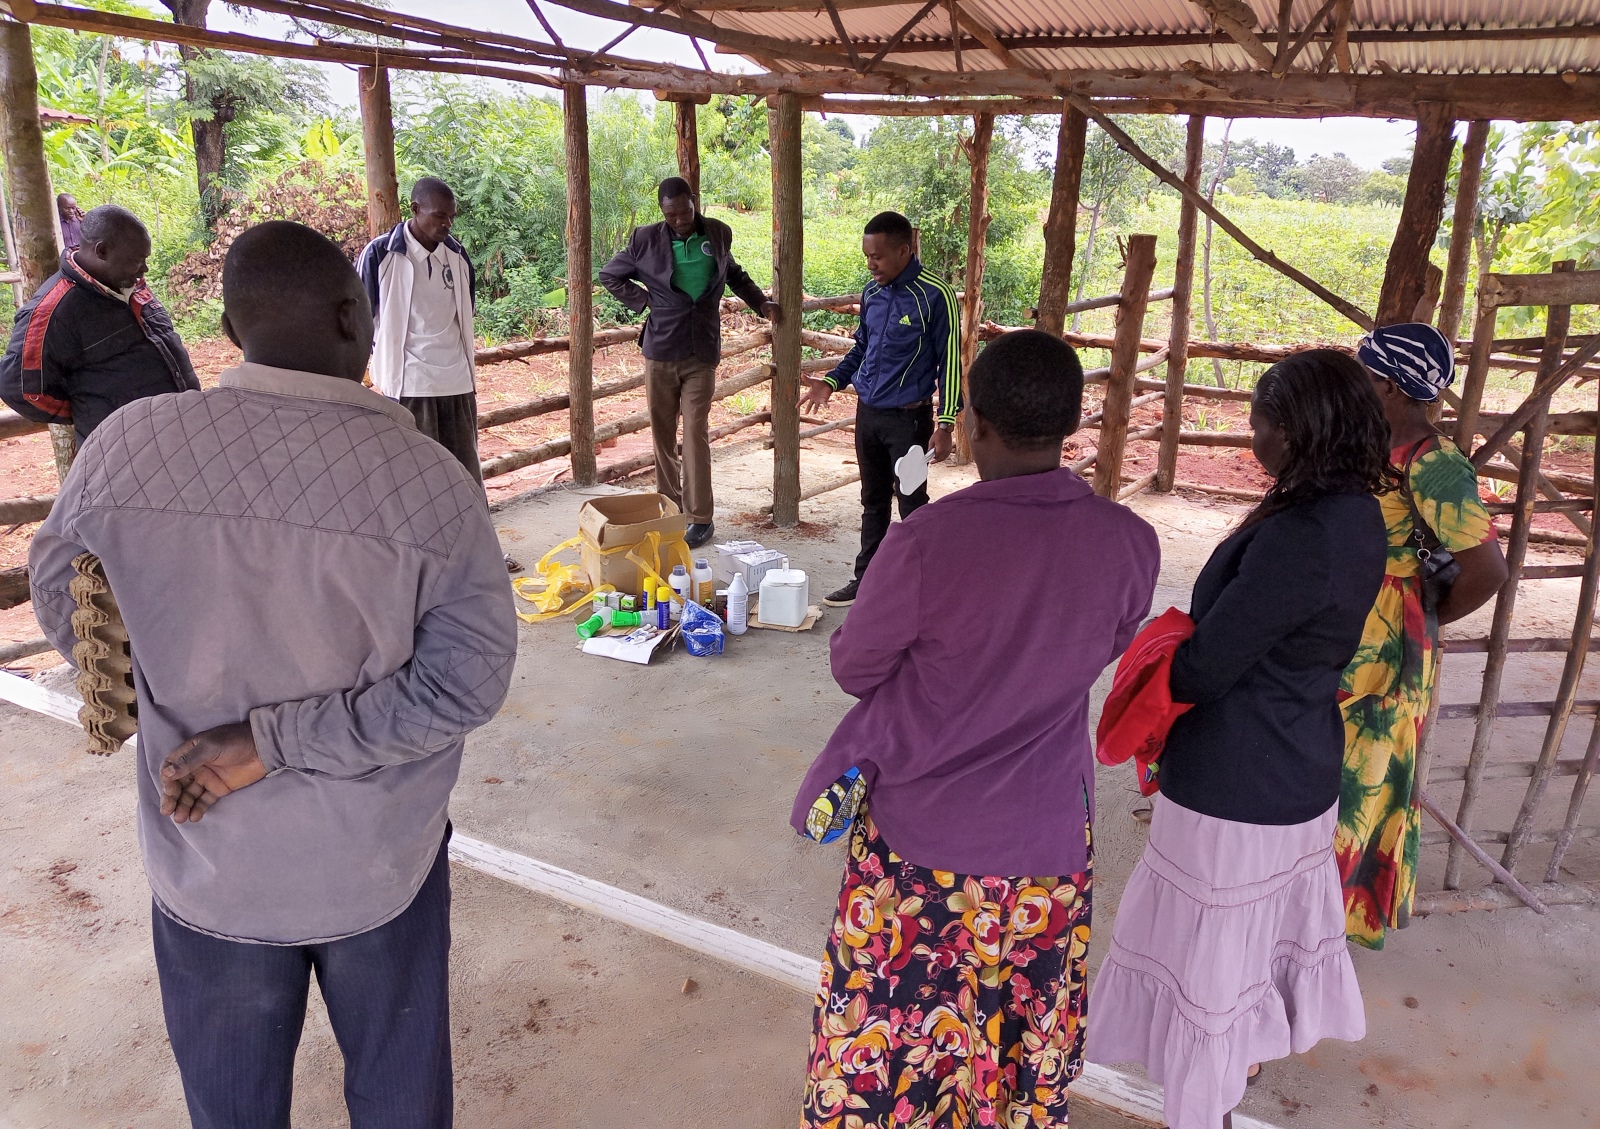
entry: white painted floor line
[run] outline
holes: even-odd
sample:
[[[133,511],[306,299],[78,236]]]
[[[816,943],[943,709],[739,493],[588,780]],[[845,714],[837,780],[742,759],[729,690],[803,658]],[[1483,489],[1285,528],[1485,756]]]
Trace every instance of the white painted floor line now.
[[[581,910],[651,934],[685,948],[760,975],[810,996],[816,993],[820,975],[820,956],[804,956],[606,884],[457,832],[449,845],[452,861]],[[1161,1090],[1142,1078],[1099,1064],[1085,1063],[1081,1077],[1071,1086],[1072,1095],[1148,1126],[1164,1126]],[[79,700],[46,689],[26,679],[0,672],[0,699],[77,726]],[[1236,1129],[1279,1129],[1273,1124],[1236,1113],[1233,1120]]]

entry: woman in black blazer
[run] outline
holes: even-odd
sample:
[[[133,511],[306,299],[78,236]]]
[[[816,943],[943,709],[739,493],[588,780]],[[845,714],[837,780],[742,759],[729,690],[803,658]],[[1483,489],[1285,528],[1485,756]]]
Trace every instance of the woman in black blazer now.
[[[1332,849],[1344,745],[1337,690],[1383,578],[1387,537],[1376,494],[1394,486],[1386,425],[1370,380],[1355,359],[1334,350],[1312,350],[1289,357],[1263,374],[1252,400],[1253,451],[1275,483],[1238,529],[1216,549],[1195,583],[1191,608],[1196,632],[1173,656],[1172,699],[1193,705],[1173,726],[1162,755],[1149,843],[1120,904],[1111,947],[1094,986],[1086,1058],[1101,1062],[1139,1061],[1165,1088],[1165,1115],[1171,1129],[1212,1129],[1229,1123],[1255,1064],[1307,1050],[1323,1037],[1358,1040],[1365,1034],[1363,1006],[1346,946],[1339,874]]]

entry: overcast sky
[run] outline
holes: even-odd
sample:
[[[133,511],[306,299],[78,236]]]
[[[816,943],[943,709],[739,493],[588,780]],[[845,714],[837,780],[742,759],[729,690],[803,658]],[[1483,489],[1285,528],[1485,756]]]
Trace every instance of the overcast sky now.
[[[1243,119],[1234,123],[1232,137],[1289,145],[1302,160],[1316,154],[1343,153],[1360,166],[1374,169],[1388,158],[1407,154],[1414,139],[1414,122],[1361,118],[1332,118],[1319,120]],[[451,0],[444,15],[438,0],[396,0],[392,9],[466,26],[543,39],[544,33],[524,0]],[[546,2],[542,9],[566,44],[583,49],[599,48],[620,33],[625,25],[578,14]],[[698,59],[687,39],[677,35],[648,28],[635,31],[616,49],[618,53],[649,60],[699,67]],[[216,30],[236,30],[275,37],[289,28],[288,20],[265,14],[238,16],[217,4],[209,21]],[[339,65],[326,65],[333,97],[343,104],[354,104],[356,97],[353,72]],[[704,47],[717,70],[748,71],[758,69],[737,56],[716,55],[708,44]],[[1224,124],[1214,119],[1208,122],[1207,137],[1220,138]],[[851,120],[858,133],[871,122]]]

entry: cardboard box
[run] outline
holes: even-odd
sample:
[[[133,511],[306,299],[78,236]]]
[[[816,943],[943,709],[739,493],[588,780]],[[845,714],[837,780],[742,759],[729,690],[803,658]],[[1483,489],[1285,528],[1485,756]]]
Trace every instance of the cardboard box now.
[[[734,541],[716,545],[715,580],[724,587],[731,582],[738,571],[737,557],[742,554],[762,551],[764,547],[761,543],[754,541]]]
[[[673,542],[682,543],[688,523],[676,504],[656,492],[637,492],[589,499],[580,510],[581,560],[591,586],[610,584],[623,593],[638,593],[644,584],[639,569],[627,556],[626,548],[638,545],[652,532],[657,533],[663,550]],[[670,572],[673,563],[681,563],[681,555],[669,554],[660,563],[664,575]],[[649,553],[640,553],[647,561]]]

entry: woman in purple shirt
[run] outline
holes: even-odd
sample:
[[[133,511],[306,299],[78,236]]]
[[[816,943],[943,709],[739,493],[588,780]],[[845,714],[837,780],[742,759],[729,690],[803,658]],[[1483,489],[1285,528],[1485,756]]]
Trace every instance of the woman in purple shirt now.
[[[796,799],[792,823],[803,833],[812,802],[847,770],[857,767],[869,787],[867,807],[854,826],[816,1008],[802,1126],[834,1126],[845,1113],[865,1129],[907,1125],[1057,1126],[1066,1123],[1067,1085],[1080,1071],[1091,890],[1090,831],[1093,779],[1087,715],[1089,687],[1126,646],[1149,610],[1159,564],[1158,539],[1149,525],[1060,466],[1063,438],[1076,429],[1081,413],[1082,370],[1072,349],[1050,334],[1021,330],[991,343],[971,368],[965,426],[982,481],[921,509],[890,529],[861,584],[858,599],[831,642],[832,670],[840,686],[858,699],[808,773]]]

